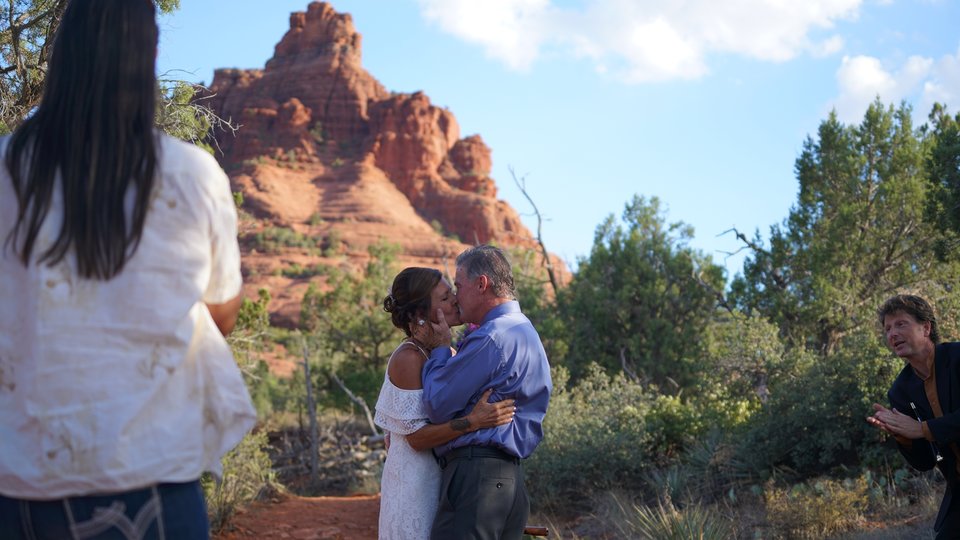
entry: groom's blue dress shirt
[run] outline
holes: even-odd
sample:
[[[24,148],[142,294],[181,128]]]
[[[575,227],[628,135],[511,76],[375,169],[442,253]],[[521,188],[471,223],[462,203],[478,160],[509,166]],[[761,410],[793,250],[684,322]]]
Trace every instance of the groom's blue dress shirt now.
[[[424,403],[429,420],[435,424],[443,424],[470,411],[485,390],[492,388],[491,403],[513,397],[517,409],[513,422],[493,428],[487,428],[465,434],[435,449],[436,456],[442,456],[456,448],[471,445],[495,447],[520,458],[529,457],[543,438],[542,424],[547,408],[552,386],[549,364],[539,336],[530,321],[521,312],[518,301],[510,301],[495,307],[484,318],[479,328],[468,335],[454,357],[447,345],[432,350],[423,370]]]

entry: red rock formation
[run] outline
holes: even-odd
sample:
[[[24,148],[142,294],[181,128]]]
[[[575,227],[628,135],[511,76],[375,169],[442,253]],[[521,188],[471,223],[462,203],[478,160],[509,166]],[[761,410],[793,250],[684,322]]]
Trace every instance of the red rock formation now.
[[[462,190],[492,197],[496,197],[497,190],[494,182],[490,175],[492,164],[491,152],[478,134],[459,140],[450,151],[449,158],[457,174],[452,175],[448,172],[440,172],[445,180],[452,186]]]
[[[452,112],[433,105],[424,93],[391,94],[361,66],[361,36],[356,32],[350,15],[337,13],[328,3],[312,2],[305,11],[291,14],[289,29],[262,70],[219,69],[215,73],[208,105],[221,116],[242,126],[235,137],[221,137],[222,163],[248,202],[245,208],[257,219],[249,228],[286,227],[303,234],[333,236],[342,244],[339,253],[362,258],[367,245],[382,240],[402,245],[409,263],[446,265],[465,245],[450,238],[450,234],[469,244],[493,241],[505,246],[533,246],[533,238],[509,204],[496,199],[497,189],[491,175],[492,153],[478,134],[462,139],[457,122]],[[278,262],[246,242],[245,267],[251,277],[270,273],[270,289],[284,306],[282,320],[295,321],[303,284],[278,275]],[[329,263],[328,252],[322,257],[308,251],[300,254],[296,264]]]
[[[274,55],[262,70],[221,69],[216,71],[210,89],[214,95],[209,105],[224,118],[231,118],[248,128],[233,141],[227,140],[223,145],[226,162],[235,162],[271,153],[276,149],[286,150],[282,141],[275,137],[283,132],[283,126],[275,126],[270,111],[276,111],[293,97],[298,100],[311,112],[306,124],[314,133],[357,147],[368,134],[368,102],[387,99],[390,93],[361,67],[361,36],[355,31],[350,14],[338,14],[328,3],[312,2],[306,12],[293,13],[290,18],[290,29],[276,47]]]

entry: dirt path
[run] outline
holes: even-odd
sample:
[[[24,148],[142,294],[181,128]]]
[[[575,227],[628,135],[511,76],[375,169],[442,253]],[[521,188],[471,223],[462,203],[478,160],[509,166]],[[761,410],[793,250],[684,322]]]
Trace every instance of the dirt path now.
[[[376,540],[380,500],[379,495],[368,495],[348,497],[300,497],[295,495],[283,494],[274,496],[273,500],[253,503],[234,516],[225,530],[213,536],[214,540],[280,540]],[[864,523],[862,529],[830,537],[845,540],[895,540],[932,538],[933,518],[915,516],[904,519]],[[577,536],[585,536],[593,538],[610,538],[601,532],[588,529],[580,530]],[[566,536],[560,532],[559,537]]]
[[[256,502],[247,507],[231,520],[225,531],[215,536],[216,540],[284,539],[300,540],[376,540],[379,509],[379,495],[347,497],[300,497],[293,495],[283,495],[272,501]]]

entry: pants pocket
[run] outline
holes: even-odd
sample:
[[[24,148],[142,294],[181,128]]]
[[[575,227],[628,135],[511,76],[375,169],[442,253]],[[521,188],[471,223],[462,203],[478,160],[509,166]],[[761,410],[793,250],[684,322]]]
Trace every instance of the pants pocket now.
[[[163,539],[162,526],[160,522],[161,512],[161,501],[156,489],[149,489],[144,499],[136,500],[140,497],[121,496],[112,500],[104,500],[100,497],[93,499],[88,498],[63,501],[71,531],[77,540],[85,540],[97,538],[114,538],[128,540],[151,538]]]

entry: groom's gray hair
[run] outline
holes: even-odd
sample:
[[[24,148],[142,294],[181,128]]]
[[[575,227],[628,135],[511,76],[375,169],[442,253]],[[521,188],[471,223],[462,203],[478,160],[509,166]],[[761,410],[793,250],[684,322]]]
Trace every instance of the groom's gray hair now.
[[[492,290],[498,298],[516,299],[515,285],[510,262],[505,253],[500,249],[492,245],[484,244],[467,249],[456,258],[456,266],[465,270],[468,278],[474,279],[484,274],[490,281]]]

